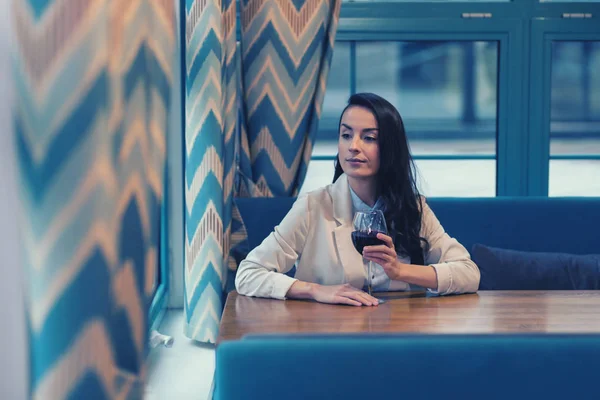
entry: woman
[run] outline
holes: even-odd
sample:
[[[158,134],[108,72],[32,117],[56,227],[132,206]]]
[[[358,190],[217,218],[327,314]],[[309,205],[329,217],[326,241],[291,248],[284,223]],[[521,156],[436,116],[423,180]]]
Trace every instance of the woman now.
[[[374,94],[363,93],[352,96],[340,119],[338,152],[333,183],[325,187],[300,196],[284,219],[261,245],[254,249],[240,265],[236,277],[236,289],[240,294],[257,297],[311,299],[325,303],[372,306],[378,304],[378,300],[363,291],[366,279],[366,262],[370,260],[376,264],[372,290],[409,290],[416,286],[440,294],[475,292],[478,288],[480,276],[479,270],[463,246],[447,234],[416,188],[412,161],[402,120],[397,110],[386,100]],[[386,245],[365,246],[362,256],[355,250],[351,238],[354,212],[379,208],[384,214],[391,235],[377,234]],[[294,278],[285,275],[296,263],[297,269]]]

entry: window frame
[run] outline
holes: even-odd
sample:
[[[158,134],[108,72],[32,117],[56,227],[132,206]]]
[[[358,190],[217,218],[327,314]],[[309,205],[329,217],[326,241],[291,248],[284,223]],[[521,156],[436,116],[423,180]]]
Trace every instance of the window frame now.
[[[496,196],[548,196],[550,150],[549,146],[550,134],[549,129],[543,131],[543,123],[550,124],[549,118],[543,119],[546,112],[549,117],[550,93],[549,72],[539,74],[540,66],[548,69],[548,63],[544,64],[542,60],[548,60],[547,47],[540,45],[545,37],[557,36],[563,38],[591,37],[600,39],[600,3],[544,2],[537,0],[514,0],[507,2],[371,2],[342,2],[336,41],[403,40],[443,40],[498,41],[498,91],[496,165]],[[564,14],[589,14],[592,18],[581,19],[565,18]],[[490,18],[465,18],[465,13],[489,14]],[[446,156],[415,156],[416,159],[453,159]],[[455,156],[459,159],[480,159],[485,156],[467,155]],[[350,79],[355,81],[356,75],[354,60],[351,64]],[[320,155],[310,158],[314,160],[330,159],[329,156]],[[352,81],[349,86],[351,94],[355,92],[356,85]],[[573,159],[585,159],[596,156],[581,155]],[[543,98],[529,95],[544,92]],[[551,156],[557,159],[565,156]]]
[[[532,44],[537,42],[538,46],[532,46],[530,66],[531,70],[530,93],[541,93],[541,96],[530,96],[530,112],[529,129],[530,143],[528,172],[529,176],[529,195],[536,196],[549,196],[549,178],[550,160],[600,160],[600,154],[550,155],[550,140],[552,73],[552,43],[558,41],[600,41],[600,22],[598,18],[574,19],[550,19],[536,18],[532,20],[531,29]],[[595,7],[600,15],[600,3]]]
[[[396,41],[493,41],[498,43],[498,72],[496,150],[496,155],[417,155],[414,159],[443,160],[496,159],[496,195],[513,195],[524,191],[523,169],[525,165],[510,157],[511,153],[524,149],[523,140],[518,123],[521,119],[519,115],[522,110],[516,107],[521,96],[520,91],[509,87],[510,81],[522,81],[520,69],[510,68],[508,54],[522,54],[519,44],[522,43],[524,27],[522,21],[514,18],[490,19],[455,18],[374,18],[354,18],[340,19],[335,42]],[[351,59],[350,84],[350,92],[354,93],[356,89],[356,74]],[[511,115],[513,118],[501,118],[502,115]],[[356,55],[351,46],[351,57]]]

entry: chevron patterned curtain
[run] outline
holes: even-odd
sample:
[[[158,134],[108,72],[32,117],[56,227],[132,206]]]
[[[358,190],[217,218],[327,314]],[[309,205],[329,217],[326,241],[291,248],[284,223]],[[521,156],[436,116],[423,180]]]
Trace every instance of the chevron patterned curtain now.
[[[326,87],[339,15],[340,0],[241,0],[243,112],[240,164],[242,174],[238,196],[289,196],[296,195],[304,179],[310,159]]]
[[[341,0],[240,0],[241,43],[235,47],[236,0],[188,0],[186,6],[187,63],[186,134],[186,248],[185,293],[186,333],[188,337],[205,342],[212,342],[216,340],[228,270],[235,270],[237,262],[246,252],[246,236],[244,227],[231,196],[291,196],[297,193],[305,176],[317,130],[332,54]]]
[[[235,132],[238,107],[236,93],[236,0],[188,0],[186,4],[186,128],[185,139],[186,157],[185,164],[186,200],[185,239],[186,246],[184,280],[184,310],[186,319],[185,333],[188,337],[204,342],[215,342],[222,308],[222,293],[225,281],[224,256],[228,254],[230,229],[233,181],[235,171],[234,164]]]
[[[239,162],[240,177],[235,197],[255,197],[296,196],[304,180],[316,136],[332,58],[341,0],[242,0],[241,20],[242,26],[242,73],[243,100]],[[245,227],[234,203],[233,212],[231,250],[228,262],[229,269],[233,271],[248,252]]]
[[[167,117],[169,113],[176,34],[174,3],[170,0],[15,0],[13,4],[16,50],[14,57],[16,92],[15,126],[21,188],[23,253],[27,279],[26,304],[30,342],[31,397],[35,399],[116,399],[141,398],[147,342],[147,310],[157,284],[159,233],[166,150]]]

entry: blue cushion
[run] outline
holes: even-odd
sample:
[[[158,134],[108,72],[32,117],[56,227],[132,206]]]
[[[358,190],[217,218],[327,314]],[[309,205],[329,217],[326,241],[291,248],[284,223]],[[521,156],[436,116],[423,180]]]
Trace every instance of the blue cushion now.
[[[472,250],[472,257],[481,270],[480,290],[595,290],[600,289],[600,255],[577,255],[561,253],[529,252],[502,249],[475,244]]]

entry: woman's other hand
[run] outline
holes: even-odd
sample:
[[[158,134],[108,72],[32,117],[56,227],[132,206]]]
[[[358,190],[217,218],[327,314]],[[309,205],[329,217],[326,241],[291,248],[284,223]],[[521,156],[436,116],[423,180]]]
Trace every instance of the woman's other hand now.
[[[344,304],[356,306],[371,306],[378,305],[378,300],[367,293],[354,287],[349,284],[344,284],[342,285],[329,286],[319,285],[315,285],[313,297],[316,301],[323,303],[336,304]]]
[[[373,306],[378,305],[377,299],[362,291],[348,284],[329,286],[296,281],[290,288],[286,296],[288,298],[310,298],[322,303],[335,304],[343,304],[355,306]]]

